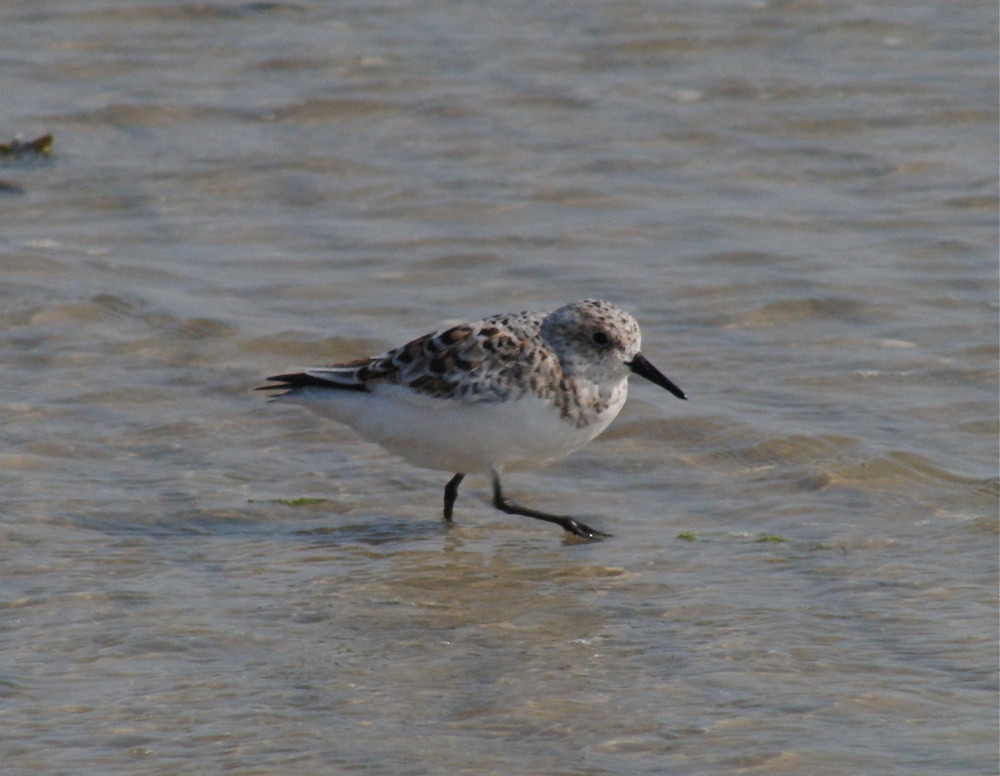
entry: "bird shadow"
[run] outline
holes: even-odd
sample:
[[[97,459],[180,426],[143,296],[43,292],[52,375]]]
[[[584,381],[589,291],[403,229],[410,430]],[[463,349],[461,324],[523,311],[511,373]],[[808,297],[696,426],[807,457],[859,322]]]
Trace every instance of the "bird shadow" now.
[[[316,546],[331,546],[347,544],[362,544],[376,546],[390,543],[437,537],[447,534],[450,527],[443,521],[411,521],[400,519],[390,519],[361,523],[351,523],[296,530],[291,532],[294,536],[309,538]]]

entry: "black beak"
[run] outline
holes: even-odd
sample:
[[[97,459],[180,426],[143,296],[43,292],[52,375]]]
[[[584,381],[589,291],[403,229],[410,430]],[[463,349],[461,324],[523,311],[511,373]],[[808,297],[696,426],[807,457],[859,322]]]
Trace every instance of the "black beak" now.
[[[641,354],[636,354],[632,361],[627,364],[633,372],[647,379],[657,385],[667,390],[680,399],[688,399],[683,391],[664,375]]]

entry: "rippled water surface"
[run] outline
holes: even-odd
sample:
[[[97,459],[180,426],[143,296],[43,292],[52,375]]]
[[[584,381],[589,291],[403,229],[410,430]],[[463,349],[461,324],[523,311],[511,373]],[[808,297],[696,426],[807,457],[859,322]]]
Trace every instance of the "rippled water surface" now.
[[[51,155],[0,154],[0,313],[3,364],[0,461],[0,771],[22,774],[876,774],[993,774],[997,773],[997,9],[990,3],[685,0],[674,2],[175,2],[171,0],[9,0],[0,7],[0,143],[54,134]],[[508,476],[509,493],[537,508],[570,513],[616,535],[603,543],[566,543],[555,527],[493,511],[484,479],[465,482],[450,531],[439,520],[445,474],[415,469],[296,407],[269,405],[250,389],[278,370],[375,353],[439,326],[505,310],[542,309],[596,295],[631,309],[643,325],[645,354],[691,396],[686,404],[639,380],[620,419],[595,443],[551,468]]]

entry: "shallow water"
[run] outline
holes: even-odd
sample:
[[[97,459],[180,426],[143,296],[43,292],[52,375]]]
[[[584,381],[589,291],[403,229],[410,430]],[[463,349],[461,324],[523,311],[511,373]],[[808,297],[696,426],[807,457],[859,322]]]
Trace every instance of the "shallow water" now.
[[[996,9],[981,3],[732,2],[596,3],[269,3],[66,0],[5,3],[0,10],[4,95],[0,141],[55,134],[51,159],[0,158],[0,320],[3,332],[0,749],[5,772],[59,774],[620,774],[988,774],[997,773],[997,212]],[[616,536],[599,544],[568,543],[550,526],[493,512],[484,479],[463,484],[451,531],[438,520],[445,474],[414,469],[299,408],[269,405],[249,390],[278,369],[372,354],[441,325],[504,310],[543,309],[595,295],[628,307],[644,326],[644,353],[691,396],[686,404],[639,380],[620,419],[596,442],[552,468],[508,477],[509,493],[533,507],[571,513]]]

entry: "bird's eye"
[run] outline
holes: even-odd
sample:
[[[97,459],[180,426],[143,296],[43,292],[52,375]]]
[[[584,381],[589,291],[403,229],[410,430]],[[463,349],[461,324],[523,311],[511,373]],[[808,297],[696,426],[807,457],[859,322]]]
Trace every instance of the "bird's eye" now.
[[[601,346],[605,346],[609,344],[610,340],[608,336],[604,331],[598,331],[593,333],[591,337],[592,341],[595,345]]]

